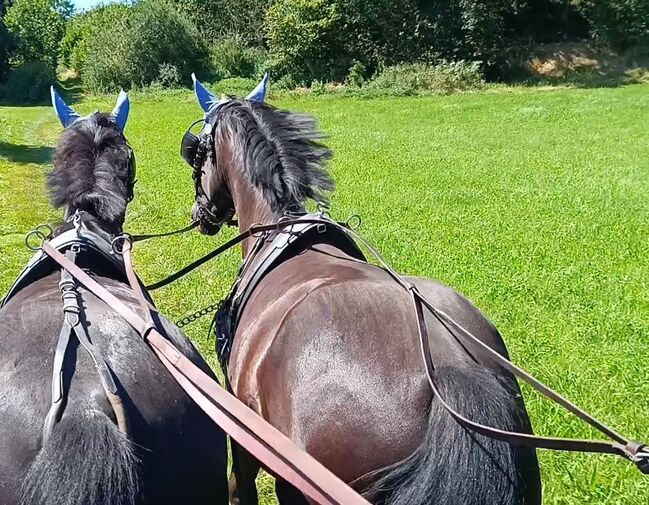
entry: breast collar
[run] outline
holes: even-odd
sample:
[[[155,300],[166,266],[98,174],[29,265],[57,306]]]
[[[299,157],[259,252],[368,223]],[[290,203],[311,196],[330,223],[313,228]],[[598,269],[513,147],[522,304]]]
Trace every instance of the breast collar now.
[[[305,213],[298,216],[292,215],[291,219],[319,219],[321,223],[307,223],[293,225],[271,235],[258,237],[248,256],[243,262],[229,294],[224,300],[212,323],[216,335],[217,352],[222,368],[225,370],[236,331],[243,312],[254,291],[265,277],[282,263],[295,256],[310,246],[317,244],[328,244],[336,247],[356,260],[365,261],[365,257],[355,242],[346,234],[336,227],[326,225],[331,220],[318,214]]]

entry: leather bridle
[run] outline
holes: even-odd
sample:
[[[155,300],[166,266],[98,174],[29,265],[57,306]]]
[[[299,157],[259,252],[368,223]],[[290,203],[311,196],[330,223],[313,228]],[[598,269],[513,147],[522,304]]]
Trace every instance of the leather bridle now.
[[[192,177],[194,182],[197,213],[195,217],[199,222],[209,224],[217,233],[225,223],[231,220],[235,213],[234,207],[219,208],[214,201],[232,201],[226,189],[221,190],[210,198],[203,186],[202,180],[203,172],[203,166],[208,156],[212,156],[216,168],[217,164],[213,134],[214,126],[203,119],[199,119],[190,125],[183,137],[181,144],[181,156],[192,169]],[[198,136],[194,135],[191,130],[195,125],[201,122],[205,123]]]

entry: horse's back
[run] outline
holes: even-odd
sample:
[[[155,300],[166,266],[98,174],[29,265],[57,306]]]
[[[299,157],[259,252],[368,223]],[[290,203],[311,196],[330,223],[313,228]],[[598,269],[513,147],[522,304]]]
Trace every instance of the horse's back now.
[[[224,434],[187,396],[141,338],[121,317],[93,295],[80,287],[83,310],[82,324],[86,325],[89,337],[112,370],[129,422],[129,439],[133,441],[138,470],[145,487],[142,492],[143,503],[200,503],[200,497],[225,495],[226,450]],[[58,285],[59,273],[40,279],[15,295],[0,312],[0,441],[0,503],[17,503],[17,484],[22,482],[31,464],[42,449],[43,424],[51,403],[52,368],[56,346],[63,322],[63,310]],[[68,367],[72,367],[65,408],[60,422],[53,430],[63,429],[65,422],[87,423],[89,419],[105,418],[115,425],[114,413],[106,397],[94,364],[88,354],[73,337],[68,348]],[[168,337],[193,361],[207,371],[207,365],[176,327],[160,316],[160,322]],[[97,278],[100,282],[135,311],[138,306],[126,287],[111,279]],[[222,489],[216,489],[217,475],[222,475]]]

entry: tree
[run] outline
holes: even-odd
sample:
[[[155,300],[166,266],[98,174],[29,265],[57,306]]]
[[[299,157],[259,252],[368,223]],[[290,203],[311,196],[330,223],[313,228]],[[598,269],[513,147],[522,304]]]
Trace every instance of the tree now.
[[[16,44],[11,59],[14,64],[19,64],[31,61],[41,61],[55,68],[57,63],[57,56],[59,43],[65,31],[65,23],[63,17],[56,8],[61,2],[54,0],[14,0],[12,5],[8,8],[4,17],[4,21]]]

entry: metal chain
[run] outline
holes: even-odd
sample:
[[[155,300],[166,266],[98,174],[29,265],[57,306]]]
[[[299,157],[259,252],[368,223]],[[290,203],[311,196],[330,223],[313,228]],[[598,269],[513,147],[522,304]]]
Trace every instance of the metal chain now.
[[[204,308],[186,316],[179,320],[174,323],[180,328],[184,327],[195,322],[201,318],[219,309],[222,302],[218,301]]]

